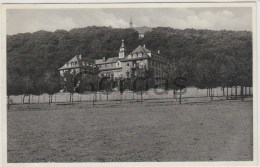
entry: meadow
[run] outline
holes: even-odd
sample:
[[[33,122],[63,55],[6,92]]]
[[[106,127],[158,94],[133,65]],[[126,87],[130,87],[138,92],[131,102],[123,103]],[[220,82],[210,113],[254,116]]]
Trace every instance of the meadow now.
[[[144,100],[141,104],[140,100],[110,101],[97,101],[93,108],[91,101],[68,103],[52,103],[49,107],[48,103],[22,104],[18,104],[10,105],[7,115],[8,137],[8,162],[12,163],[19,162],[115,162],[165,161],[248,161],[253,159],[253,109],[252,98],[246,98],[244,102],[237,100],[226,100],[225,97],[214,97],[214,101],[210,101],[210,97],[203,97],[199,98],[184,98],[181,106],[176,99],[156,99]]]

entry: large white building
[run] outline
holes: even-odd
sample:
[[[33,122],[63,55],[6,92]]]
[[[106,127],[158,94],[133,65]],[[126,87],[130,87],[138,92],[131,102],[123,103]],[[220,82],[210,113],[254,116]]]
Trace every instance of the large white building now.
[[[137,76],[139,76],[141,72],[145,72],[149,71],[149,74],[155,78],[155,82],[157,83],[161,81],[161,77],[165,77],[165,73],[164,68],[168,58],[161,54],[160,55],[160,51],[155,52],[148,49],[144,46],[140,45],[131,52],[127,54],[124,42],[122,39],[122,43],[117,56],[108,58],[104,57],[101,59],[97,59],[92,62],[82,59],[81,55],[77,55],[75,56],[60,68],[59,67],[60,75],[63,76],[65,72],[69,72],[73,74],[80,73],[78,72],[83,72],[91,74],[98,73],[99,76],[112,76],[116,78],[131,78]]]
[[[165,65],[167,61],[167,57],[163,56],[165,55],[160,54],[160,51],[155,52],[148,49],[144,46],[140,45],[131,52],[128,54],[125,53],[126,49],[124,44],[124,40],[122,40],[122,42],[121,46],[119,50],[118,56],[114,57],[99,59],[95,60],[95,65],[98,66],[99,71],[99,75],[108,76],[118,77],[129,78],[133,76],[137,76],[140,71],[150,71],[150,75],[151,74],[155,77],[155,81],[159,81],[159,78],[165,76],[165,72],[163,68]]]
[[[82,59],[81,55],[77,55],[75,56],[61,67],[61,68],[58,69],[60,73],[61,74],[59,75],[63,77],[65,72],[68,72],[75,75],[76,74],[80,72],[84,72],[86,73],[93,74],[97,73],[98,69],[93,61],[87,60]]]

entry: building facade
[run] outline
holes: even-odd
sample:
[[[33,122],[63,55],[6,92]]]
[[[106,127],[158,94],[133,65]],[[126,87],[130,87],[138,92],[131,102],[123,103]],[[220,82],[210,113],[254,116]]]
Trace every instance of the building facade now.
[[[133,77],[138,76],[140,72],[145,71],[149,71],[151,75],[155,78],[155,82],[160,82],[161,78],[165,76],[165,72],[163,68],[165,67],[167,61],[167,57],[161,54],[160,55],[160,51],[155,52],[148,49],[144,46],[139,45],[139,46],[130,53],[126,55],[126,48],[125,50],[124,40],[122,40],[122,44],[119,50],[118,56],[116,57],[107,58],[103,57],[103,59],[99,59],[95,60],[95,65],[98,66],[100,76],[112,76],[116,78],[122,77],[123,78],[129,78]]]
[[[86,60],[82,59],[81,55],[77,55],[75,56],[61,67],[61,68],[58,69],[61,77],[64,77],[64,73],[68,72],[75,75],[76,74],[80,72],[83,72],[89,74],[93,74],[98,73],[98,69],[94,62],[89,60]]]
[[[161,54],[160,55],[160,51],[155,52],[148,49],[144,46],[140,45],[127,55],[124,40],[123,40],[117,56],[108,58],[104,57],[101,59],[97,59],[91,62],[87,60],[82,59],[81,55],[77,55],[70,60],[66,63],[60,68],[59,67],[60,76],[63,77],[65,72],[68,72],[72,74],[76,74],[82,72],[89,74],[98,74],[99,77],[106,76],[110,76],[116,78],[133,78],[139,76],[145,72],[149,72],[150,77],[154,78],[155,83],[160,83],[163,79],[161,78],[166,76],[163,68],[164,68],[167,62],[167,57]]]

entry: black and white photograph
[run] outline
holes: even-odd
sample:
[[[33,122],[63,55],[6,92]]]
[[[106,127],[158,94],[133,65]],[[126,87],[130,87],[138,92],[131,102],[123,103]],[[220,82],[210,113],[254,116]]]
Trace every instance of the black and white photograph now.
[[[169,3],[93,4],[61,5],[57,4],[47,5],[6,5],[3,11],[5,20],[6,88],[6,130],[6,164],[41,163],[101,163],[105,164],[113,162],[145,162],[199,162],[256,163],[256,116],[255,99],[256,95],[255,72],[255,41],[256,19],[255,2],[249,3]]]

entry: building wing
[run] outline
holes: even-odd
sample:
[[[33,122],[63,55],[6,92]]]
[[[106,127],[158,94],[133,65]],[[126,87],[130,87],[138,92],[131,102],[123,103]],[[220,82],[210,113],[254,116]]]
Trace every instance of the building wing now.
[[[79,68],[83,66],[82,64],[81,55],[77,55],[75,56],[61,67],[60,69],[59,67],[59,70],[63,70],[75,68]]]
[[[114,57],[108,58],[106,60],[105,56],[103,59],[99,59],[95,60],[95,64],[98,65],[105,64],[116,63],[119,58],[118,57]]]

